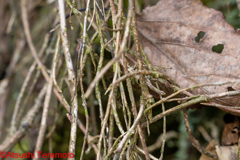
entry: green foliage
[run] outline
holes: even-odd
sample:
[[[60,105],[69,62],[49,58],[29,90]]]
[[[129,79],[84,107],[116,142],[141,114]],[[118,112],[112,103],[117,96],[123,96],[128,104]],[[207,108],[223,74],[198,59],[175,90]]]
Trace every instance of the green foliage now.
[[[226,21],[234,27],[235,29],[240,28],[240,23],[239,10],[237,6],[236,0],[200,0],[204,3],[203,4],[211,8],[213,8],[222,12],[226,18]]]

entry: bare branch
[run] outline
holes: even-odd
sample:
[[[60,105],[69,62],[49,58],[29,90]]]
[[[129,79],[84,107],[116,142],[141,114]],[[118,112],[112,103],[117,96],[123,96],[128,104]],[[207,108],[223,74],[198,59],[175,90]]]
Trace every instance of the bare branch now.
[[[76,90],[75,85],[76,87],[76,79],[70,53],[69,50],[69,46],[67,37],[66,26],[65,17],[64,0],[60,0],[58,1],[59,7],[60,25],[61,31],[62,43],[65,57],[68,74],[68,79],[70,84],[70,88],[71,97],[73,100],[72,113],[70,113],[72,116],[71,130],[70,134],[69,149],[69,153],[73,153],[75,156],[75,149],[76,141],[77,135],[76,137],[77,127],[77,119],[78,107],[77,94],[75,97]],[[73,159],[75,158],[71,158],[69,159]]]

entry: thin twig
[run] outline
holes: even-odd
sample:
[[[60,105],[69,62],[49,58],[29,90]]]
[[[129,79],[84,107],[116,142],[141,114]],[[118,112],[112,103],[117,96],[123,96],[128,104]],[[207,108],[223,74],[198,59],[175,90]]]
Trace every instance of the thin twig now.
[[[70,83],[70,90],[71,96],[73,100],[72,113],[72,119],[70,135],[69,148],[69,153],[71,153],[75,154],[75,149],[77,134],[76,136],[77,128],[77,120],[78,106],[77,95],[75,96],[76,91],[75,85],[76,87],[76,79],[70,53],[69,51],[69,47],[66,30],[65,13],[64,4],[64,0],[60,0],[58,1],[59,7],[60,25],[61,31],[62,43],[65,57],[68,74],[68,79]],[[69,158],[73,160],[75,158]]]
[[[101,95],[100,90],[100,85],[98,81],[95,86],[95,90],[96,96],[97,99],[99,104],[99,108],[101,124],[102,128],[101,127],[100,137],[98,143],[99,150],[97,154],[97,158],[100,158],[101,146],[101,142],[103,137],[104,137],[103,141],[104,145],[104,154],[106,154],[107,150],[106,146],[107,144],[105,136],[109,132],[108,125],[105,121],[106,116],[107,118],[110,111],[110,106],[108,102],[107,108],[106,115],[104,115],[104,111],[103,108]],[[97,24],[99,26],[98,29],[98,36],[100,40],[101,49],[100,50],[100,57],[98,63],[96,76],[98,76],[102,68],[104,57],[104,42],[101,27],[101,21],[100,17],[99,12],[96,12]],[[95,7],[93,8],[96,8],[97,3],[95,2],[94,1]],[[105,134],[105,128],[106,126],[106,131],[107,133]],[[111,94],[108,96],[111,97]]]
[[[195,104],[201,103],[202,102],[206,102],[216,98],[219,98],[227,96],[239,95],[240,93],[240,91],[229,91],[231,92],[226,92],[220,93],[209,95],[202,95],[197,98],[193,99],[189,101],[176,106],[161,113],[154,117],[153,118],[151,123],[155,122],[160,119],[172,113],[173,112],[177,111],[181,109],[186,108]],[[162,99],[160,104],[165,102],[166,98],[164,98]],[[147,125],[146,121],[141,127],[145,127]],[[240,111],[236,110],[235,109],[235,113]],[[146,111],[148,108],[144,111],[146,112]]]
[[[160,160],[162,160],[163,159],[164,147],[166,139],[166,116],[164,116],[163,119],[163,137],[162,142],[161,155],[159,159]],[[162,112],[165,112],[165,107],[163,102],[162,105]],[[162,96],[160,93],[159,95],[162,100]],[[159,87],[157,83],[156,84],[159,90]]]
[[[148,145],[148,150],[149,152],[153,152],[154,151],[162,146],[163,138],[163,134],[161,134],[157,139],[155,143],[149,146]],[[168,131],[166,134],[166,138],[165,136],[166,141],[173,138],[178,138],[178,136],[179,136],[177,132],[173,131]]]
[[[206,154],[204,155],[208,156],[212,158],[216,158],[217,160],[218,156],[214,153],[210,152],[206,150],[202,147],[201,147],[199,143],[192,134],[190,129],[188,117],[187,110],[186,108],[183,109],[185,124],[186,130],[191,141],[193,145],[201,154]]]
[[[160,73],[155,71],[139,70],[140,71],[136,71],[126,74],[118,79],[118,80],[113,83],[109,86],[109,88],[112,87],[119,83],[120,82],[121,82],[131,77],[139,75],[151,75],[155,77],[160,78],[160,77],[163,78],[164,76],[164,75]],[[109,89],[106,91],[107,93]]]
[[[44,138],[47,126],[47,121],[48,113],[50,102],[52,91],[53,84],[52,77],[47,85],[47,89],[44,103],[43,113],[42,116],[41,123],[38,136],[35,149],[35,155],[34,160],[37,160],[41,157],[38,157],[38,151],[41,151],[42,150],[42,146],[44,141]]]
[[[123,128],[120,119],[119,121],[119,117],[117,113],[117,109],[115,108],[117,108],[116,101],[116,95],[117,89],[115,88],[113,92],[114,92],[112,100],[112,104],[111,102],[112,106],[112,110],[116,123],[121,134],[124,134],[125,132]]]
[[[25,91],[29,84],[30,79],[32,74],[33,74],[33,72],[35,69],[37,63],[35,61],[31,66],[27,74],[22,86],[18,97],[15,105],[13,114],[11,122],[10,135],[12,135],[16,130],[16,122],[17,114],[19,113],[19,109],[22,98]]]
[[[22,121],[18,130],[12,135],[7,138],[0,146],[0,152],[3,151],[8,151],[12,149],[24,136],[31,127],[34,119],[36,115],[39,111],[42,105],[42,101],[45,94],[46,93],[47,85],[45,85],[40,92],[38,96],[35,100],[35,104],[30,108],[32,109],[28,111],[26,115]]]
[[[95,100],[94,96],[95,95],[91,94],[88,100],[88,104],[90,109],[90,115],[92,124],[93,134],[94,135],[96,135],[98,133],[97,120],[97,116],[94,102]],[[91,60],[89,59],[87,62],[87,83],[90,84],[92,80],[91,64]]]
[[[83,39],[82,50],[78,51],[83,53],[81,53],[80,66],[80,84],[81,92],[82,102],[83,102],[82,104],[84,108],[84,110],[86,121],[86,129],[85,133],[84,140],[82,148],[81,157],[80,155],[80,160],[82,160],[86,144],[87,139],[88,137],[89,123],[89,119],[87,106],[87,102],[84,96],[83,79],[82,80],[83,75],[83,71],[85,64],[83,61],[84,49],[86,41],[87,22],[88,13],[90,5],[90,0],[88,0],[87,3],[84,19],[83,35]],[[76,89],[77,91],[77,88]]]
[[[130,25],[130,21],[132,16],[131,9],[128,13],[128,20],[127,20],[123,40],[121,44],[120,50],[119,51],[117,55],[105,65],[99,73],[98,76],[95,77],[91,84],[88,88],[86,92],[85,93],[85,97],[88,98],[94,88],[94,87],[96,84],[101,78],[115,62],[120,58],[123,53],[124,52],[127,41],[128,33],[129,35]]]
[[[161,100],[160,100],[148,108],[147,108],[145,112],[146,112],[150,109],[154,107],[159,105],[160,104],[165,102],[169,99],[176,96],[181,93],[190,89],[192,90],[196,88],[207,86],[219,86],[224,85],[230,83],[235,83],[233,82],[237,83],[239,81],[228,81],[226,82],[221,82],[213,83],[201,84],[195,85],[182,89],[180,89],[176,86],[174,86],[177,91],[177,92],[174,93],[165,98],[164,98]]]
[[[144,106],[143,102],[141,99],[140,105],[140,109],[138,114],[132,126],[131,127],[124,136],[120,143],[119,143],[117,148],[115,152],[114,160],[118,160],[121,152],[123,148],[123,147],[128,139],[129,137],[135,129],[137,126],[140,120],[143,115],[143,111],[145,107]]]
[[[116,56],[101,70],[97,77],[95,77],[95,78],[89,87],[85,94],[85,97],[89,97],[89,93],[90,95],[96,83],[100,80],[103,75],[112,65],[112,64],[120,58],[125,49],[126,44],[127,42],[127,38],[129,34],[131,18],[132,16],[132,12],[131,7],[129,7],[128,18],[126,24],[123,40],[121,44],[120,50]],[[102,142],[103,132],[104,132],[107,121],[109,115],[110,109],[110,104],[108,104],[105,117],[103,121],[102,127],[98,144],[99,149],[97,157],[97,160],[100,160],[101,140]],[[113,92],[110,92],[109,99],[111,99]]]
[[[33,44],[30,32],[28,20],[26,5],[26,0],[22,0],[21,3],[22,18],[24,29],[24,30],[27,40],[28,45],[34,58],[36,63],[37,63],[38,67],[40,67],[42,73],[46,81],[48,82],[50,78],[49,77],[45,68],[46,68],[42,63],[39,58],[37,54],[37,52]],[[61,103],[61,97],[56,89],[54,87],[54,92],[56,96],[60,101]],[[65,105],[67,104],[62,103],[66,109],[68,110],[68,106]],[[65,21],[65,16],[64,19]]]
[[[136,147],[136,148],[140,153],[145,154],[145,153],[142,149],[137,146]],[[149,153],[150,158],[154,160],[159,160],[157,158],[150,154]]]

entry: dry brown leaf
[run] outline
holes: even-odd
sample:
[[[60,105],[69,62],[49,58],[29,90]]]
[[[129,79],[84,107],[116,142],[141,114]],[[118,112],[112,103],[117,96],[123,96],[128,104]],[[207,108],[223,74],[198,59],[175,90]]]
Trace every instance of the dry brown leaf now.
[[[240,117],[235,116],[230,114],[226,114],[223,119],[224,123],[224,127],[222,135],[222,143],[221,141],[222,146],[218,146],[213,139],[206,148],[206,150],[216,154],[217,152],[219,159],[227,160],[234,159],[232,160],[236,159],[237,155],[236,152],[237,154],[238,147],[237,147],[239,136],[238,136],[240,131],[239,129],[240,121]],[[203,154],[202,154],[199,160],[214,160],[214,158],[211,158]]]
[[[222,13],[213,9],[204,6],[200,0],[160,0],[156,6],[146,8],[141,14],[137,16],[137,23],[140,42],[147,57],[150,63],[161,72],[168,76],[178,84],[180,88],[184,88],[198,84],[214,83],[232,81],[237,81],[240,76],[240,35],[231,25],[226,22]],[[240,86],[236,82],[220,86],[209,86],[191,90],[191,93],[196,94],[212,94],[236,90],[240,90]],[[240,106],[239,100],[239,96],[225,97],[217,99],[217,102],[224,105],[233,106]],[[212,51],[212,47],[219,45],[219,44],[225,46],[220,54]],[[205,33],[205,35],[201,38],[197,38],[200,32]]]
[[[216,146],[216,151],[219,158],[219,160],[234,160],[238,159],[238,146],[236,145],[232,146]]]
[[[240,129],[240,117],[235,116],[230,114],[226,114],[224,117],[224,127],[222,135],[222,142],[221,142],[223,146],[228,146],[238,144]]]
[[[207,151],[209,151],[213,152],[217,154],[219,158],[219,160],[236,160],[237,158],[237,153],[238,149],[237,145],[231,146],[218,146],[213,139],[206,148]],[[216,160],[216,159],[208,157],[209,156],[203,155],[202,155],[199,160]]]
[[[213,140],[208,144],[208,147],[207,145],[206,150],[216,154],[216,151],[215,146],[217,146],[216,142]],[[209,157],[203,154],[202,154],[199,160],[217,160],[217,159]]]

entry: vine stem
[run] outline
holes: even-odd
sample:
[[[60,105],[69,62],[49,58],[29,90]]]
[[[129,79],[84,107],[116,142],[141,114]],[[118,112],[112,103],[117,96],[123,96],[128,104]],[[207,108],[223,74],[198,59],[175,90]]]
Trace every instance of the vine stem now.
[[[72,119],[70,135],[69,148],[69,153],[73,153],[75,156],[75,149],[77,133],[77,119],[78,107],[77,94],[75,97],[76,89],[76,79],[75,75],[72,61],[69,48],[69,44],[68,42],[66,29],[65,12],[64,0],[60,0],[58,1],[59,7],[60,25],[61,34],[62,40],[62,44],[65,58],[67,70],[68,72],[68,78],[70,86],[69,85],[71,97],[73,99],[72,112]],[[74,160],[74,158],[69,158],[69,160]]]

